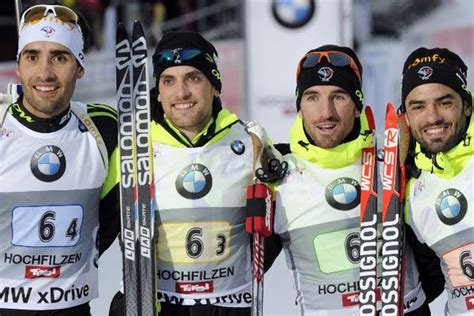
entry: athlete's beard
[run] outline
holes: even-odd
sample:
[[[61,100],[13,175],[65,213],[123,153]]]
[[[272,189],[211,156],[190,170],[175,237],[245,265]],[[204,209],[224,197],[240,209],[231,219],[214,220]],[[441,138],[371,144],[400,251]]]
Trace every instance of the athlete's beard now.
[[[440,152],[446,152],[454,147],[464,138],[468,125],[470,117],[465,117],[462,113],[460,119],[458,120],[459,124],[455,132],[452,136],[448,138],[444,144],[440,142],[439,143],[433,142],[429,144],[422,139],[416,132],[414,138],[420,145],[424,152],[431,155],[436,154]]]

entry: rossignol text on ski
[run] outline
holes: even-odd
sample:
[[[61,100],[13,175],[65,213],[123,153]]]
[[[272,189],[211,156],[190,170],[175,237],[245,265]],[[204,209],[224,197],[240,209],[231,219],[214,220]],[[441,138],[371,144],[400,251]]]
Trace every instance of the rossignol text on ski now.
[[[403,315],[403,282],[402,274],[404,242],[402,203],[402,197],[401,190],[404,184],[400,172],[399,146],[400,144],[400,131],[397,122],[397,116],[392,104],[388,104],[385,119],[384,157],[383,159],[382,182],[383,195],[382,214],[382,247],[381,252],[382,258],[381,289],[382,315]]]
[[[371,133],[373,137],[372,142],[369,146],[362,149],[361,166],[361,178],[360,183],[361,191],[360,214],[360,249],[358,255],[360,259],[359,304],[359,315],[375,315],[377,307],[377,233],[377,225],[378,221],[377,208],[377,162],[376,155],[377,153],[375,131],[375,123],[372,111],[370,107],[366,106],[365,111]]]

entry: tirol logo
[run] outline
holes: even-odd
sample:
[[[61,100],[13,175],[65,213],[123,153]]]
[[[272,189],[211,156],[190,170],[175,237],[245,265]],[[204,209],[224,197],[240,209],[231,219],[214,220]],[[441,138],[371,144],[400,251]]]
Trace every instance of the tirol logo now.
[[[55,32],[55,29],[49,26],[46,26],[42,28],[41,31],[44,32],[44,36],[48,38],[52,36]]]
[[[473,310],[474,308],[474,296],[467,296],[469,297],[465,297],[466,306],[468,310]]]
[[[444,224],[449,225],[454,225],[461,221],[465,216],[467,211],[468,205],[467,201],[463,193],[456,189],[451,188],[443,191],[439,194],[437,198],[435,203],[435,207],[437,214],[439,218]]]
[[[333,74],[334,73],[332,69],[328,67],[323,67],[319,69],[317,73],[319,77],[323,82],[327,82],[332,78]]]
[[[349,293],[343,293],[342,296],[342,303],[343,307],[345,307],[357,305],[359,304],[359,292],[351,292]]]
[[[60,266],[26,266],[25,269],[25,279],[44,278],[56,278],[60,276]]]
[[[242,155],[245,151],[245,146],[243,142],[239,140],[233,140],[230,145],[231,149],[234,153],[238,155]]]
[[[328,203],[329,204],[336,209],[344,211],[353,209],[355,207],[360,204],[360,187],[359,183],[355,180],[350,178],[340,178],[331,182],[326,188],[325,193],[325,197]]]
[[[428,80],[431,76],[433,74],[433,70],[432,68],[428,66],[423,66],[425,67],[420,68],[417,73],[418,74],[420,79],[424,80]]]
[[[213,281],[202,281],[200,282],[176,282],[176,292],[179,293],[185,294],[198,293],[212,293],[213,291]]]
[[[288,0],[284,1],[278,0],[272,0],[272,12],[274,17],[278,23],[285,27],[290,28],[298,28],[303,26],[309,22],[314,15],[315,11],[315,0]]]
[[[198,199],[204,197],[210,190],[212,186],[212,177],[210,171],[204,165],[200,164],[192,164],[182,169],[177,178],[175,184],[177,190],[180,195],[188,199]]]
[[[56,146],[52,145],[47,145],[38,149],[33,155],[30,162],[30,166],[31,170],[35,177],[42,181],[47,182],[52,182],[57,180],[63,175],[66,168],[66,161],[65,156],[61,149]]]

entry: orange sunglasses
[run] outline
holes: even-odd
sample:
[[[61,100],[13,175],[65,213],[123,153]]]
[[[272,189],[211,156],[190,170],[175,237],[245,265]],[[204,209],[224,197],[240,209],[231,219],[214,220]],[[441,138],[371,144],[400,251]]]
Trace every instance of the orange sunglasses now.
[[[350,66],[360,81],[362,81],[362,78],[359,69],[356,64],[352,57],[342,52],[336,51],[318,51],[316,52],[311,52],[305,55],[301,60],[298,65],[297,71],[296,75],[298,76],[303,69],[312,68],[321,62],[321,58],[325,57],[330,64],[337,67],[341,67]]]

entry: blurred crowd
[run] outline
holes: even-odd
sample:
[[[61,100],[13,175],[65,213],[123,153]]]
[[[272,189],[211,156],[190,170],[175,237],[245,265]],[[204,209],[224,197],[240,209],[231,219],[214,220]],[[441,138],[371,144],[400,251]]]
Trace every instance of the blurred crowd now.
[[[106,16],[108,14],[115,17],[112,21],[132,21],[137,18],[144,24],[150,44],[153,45],[161,38],[161,24],[165,21],[171,20],[185,14],[190,13],[203,3],[207,4],[214,1],[192,0],[64,0],[60,1],[42,0],[23,0],[21,5],[23,9],[36,4],[50,4],[57,3],[66,5],[81,13],[87,20],[91,28],[92,32],[88,50],[101,50],[104,46],[104,22],[107,21]],[[2,36],[0,39],[0,61],[8,61],[15,60],[17,45],[17,32],[14,1],[0,1],[0,25]]]

